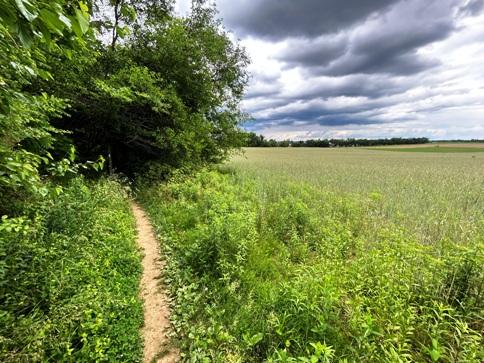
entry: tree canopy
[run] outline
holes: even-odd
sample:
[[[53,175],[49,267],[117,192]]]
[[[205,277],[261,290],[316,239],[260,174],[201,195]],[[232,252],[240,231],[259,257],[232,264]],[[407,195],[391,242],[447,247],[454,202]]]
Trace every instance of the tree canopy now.
[[[128,175],[147,173],[155,177],[164,177],[176,168],[191,167],[219,161],[226,158],[232,148],[242,146],[244,134],[238,127],[249,118],[239,106],[248,80],[246,67],[250,61],[243,48],[233,40],[217,18],[216,8],[207,1],[194,1],[190,12],[185,17],[176,16],[171,0],[97,0],[81,2],[66,0],[0,0],[0,190],[22,187],[36,189],[49,164],[67,157],[74,159],[73,146],[79,161],[94,160],[101,155],[108,159],[113,168]]]
[[[258,135],[254,132],[248,132],[246,135],[244,146],[249,147],[317,147],[321,148],[338,147],[378,146],[393,145],[401,145],[422,144],[429,143],[429,139],[426,137],[401,138],[369,139],[357,139],[353,138],[341,139],[311,139],[294,141],[292,140],[287,140],[277,141],[274,139],[267,139],[262,135]]]
[[[192,10],[186,17],[175,17],[169,2],[159,1],[102,1],[95,4],[93,18],[99,20],[92,22],[99,28],[98,37],[93,40],[69,62],[63,54],[50,54],[50,63],[55,65],[54,81],[39,80],[38,87],[48,89],[51,94],[68,98],[70,105],[69,114],[52,122],[56,127],[73,132],[70,136],[82,158],[91,159],[100,154],[112,155],[113,168],[129,175],[148,172],[162,176],[175,168],[188,167],[219,161],[226,157],[231,149],[242,145],[243,135],[238,126],[248,119],[239,106],[248,80],[246,68],[249,61],[244,49],[234,42],[216,17],[216,8],[202,1],[194,3]]]

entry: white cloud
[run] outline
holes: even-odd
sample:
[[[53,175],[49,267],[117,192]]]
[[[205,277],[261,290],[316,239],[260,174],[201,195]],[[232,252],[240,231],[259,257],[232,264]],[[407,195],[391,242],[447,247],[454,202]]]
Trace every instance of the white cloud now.
[[[425,136],[435,139],[450,138],[484,138],[484,15],[478,1],[452,0],[400,0],[390,7],[376,6],[371,14],[342,27],[335,26],[333,33],[326,28],[324,33],[303,37],[304,31],[285,32],[285,36],[277,37],[254,33],[248,37],[249,30],[234,35],[246,37],[241,40],[253,60],[250,70],[253,75],[244,106],[258,120],[246,127],[269,138],[282,139],[295,139],[337,137],[407,137]],[[232,22],[238,8],[247,4],[241,0],[232,0],[230,11]],[[263,0],[252,0],[251,9],[256,11]],[[228,0],[223,0],[224,9],[228,9]],[[300,2],[298,6],[304,7],[306,2]],[[265,6],[263,11],[270,11],[270,7]],[[304,26],[304,22],[298,21],[299,26]],[[258,27],[260,33],[266,27]]]

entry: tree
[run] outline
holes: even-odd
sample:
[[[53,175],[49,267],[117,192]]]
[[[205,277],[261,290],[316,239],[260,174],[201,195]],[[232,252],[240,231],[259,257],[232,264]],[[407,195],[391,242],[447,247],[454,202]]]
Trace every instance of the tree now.
[[[102,3],[112,8],[113,20],[94,13],[96,28],[112,31],[110,40],[100,39],[88,45],[89,53],[84,51],[71,62],[64,62],[63,55],[52,57],[49,61],[62,76],[63,82],[39,82],[38,88],[47,88],[57,95],[68,96],[71,105],[69,115],[53,121],[57,127],[71,131],[71,136],[82,158],[91,158],[100,153],[112,152],[114,168],[129,175],[150,169],[155,175],[166,174],[175,168],[195,166],[219,161],[227,157],[232,148],[242,145],[243,134],[238,127],[249,118],[239,107],[248,79],[247,70],[248,58],[243,48],[232,41],[217,19],[215,8],[202,2],[195,4],[190,14],[184,18],[176,18],[165,1],[129,1],[109,0]],[[134,20],[130,8],[138,11]],[[97,3],[95,9],[101,6]]]
[[[40,184],[39,166],[49,162],[50,154],[46,153],[52,146],[56,135],[63,132],[51,126],[49,119],[63,115],[66,104],[63,100],[38,90],[31,92],[26,90],[34,78],[52,79],[52,75],[46,68],[46,48],[69,54],[71,49],[82,48],[84,44],[83,36],[89,29],[88,6],[81,2],[77,3],[61,0],[18,0],[14,1],[0,0],[0,174],[0,193],[8,193],[20,187],[39,192]]]
[[[250,132],[246,135],[246,139],[245,146],[252,147],[262,147],[266,146],[266,142],[264,136],[262,135],[258,135],[254,132]]]

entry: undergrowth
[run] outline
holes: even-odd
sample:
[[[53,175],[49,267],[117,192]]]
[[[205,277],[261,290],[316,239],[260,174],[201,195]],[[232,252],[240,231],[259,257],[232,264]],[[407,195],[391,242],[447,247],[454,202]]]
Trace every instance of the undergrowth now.
[[[375,193],[365,196],[337,194],[302,183],[295,183],[277,175],[271,180],[246,177],[240,173],[228,170],[224,173],[207,170],[191,177],[181,175],[162,185],[140,188],[139,196],[157,229],[167,264],[163,277],[173,299],[172,318],[175,329],[182,342],[182,358],[188,362],[453,362],[479,362],[484,360],[483,336],[484,324],[484,250],[482,230],[476,229],[466,244],[456,244],[446,238],[427,246],[421,243],[410,232],[388,220],[381,210],[384,197]]]
[[[87,183],[80,177],[71,181],[57,197],[51,196],[30,206],[22,206],[23,216],[15,218],[3,218],[0,228],[0,362],[139,362],[142,352],[142,344],[139,332],[142,322],[142,304],[138,297],[138,285],[141,271],[140,256],[135,240],[135,222],[130,210],[128,191],[118,181],[106,179],[95,183]]]

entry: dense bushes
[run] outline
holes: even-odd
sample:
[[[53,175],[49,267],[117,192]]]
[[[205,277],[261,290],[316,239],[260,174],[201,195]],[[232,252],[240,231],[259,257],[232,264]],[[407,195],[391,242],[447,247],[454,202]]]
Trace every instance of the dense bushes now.
[[[141,343],[139,329],[142,324],[142,304],[138,298],[138,286],[141,270],[139,253],[135,243],[135,223],[129,207],[127,191],[115,180],[103,180],[94,184],[87,183],[80,177],[71,181],[59,196],[47,198],[23,209],[24,217],[3,219],[0,229],[0,360],[11,362],[63,361],[80,362],[109,361],[138,362],[141,354]]]
[[[173,312],[174,324],[184,343],[183,351],[186,361],[244,362],[249,361],[289,362],[341,362],[482,361],[484,357],[483,344],[482,300],[483,273],[484,255],[478,238],[463,246],[444,242],[429,246],[418,244],[410,233],[390,222],[380,210],[380,200],[373,195],[366,197],[334,194],[307,185],[290,183],[279,177],[261,180],[244,177],[241,173],[223,175],[217,172],[205,172],[191,178],[174,178],[171,183],[143,191],[141,196],[158,230],[168,262],[165,278],[174,297]]]

